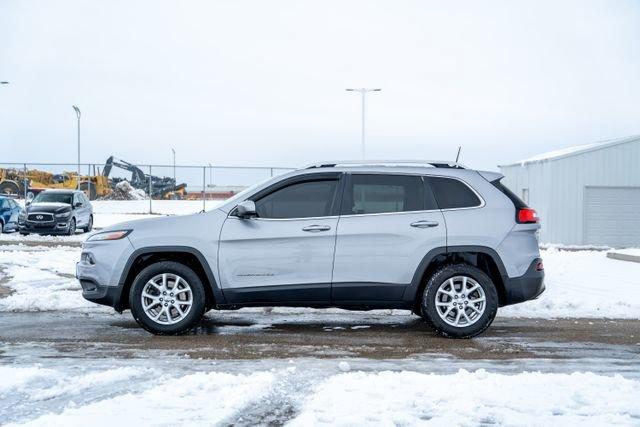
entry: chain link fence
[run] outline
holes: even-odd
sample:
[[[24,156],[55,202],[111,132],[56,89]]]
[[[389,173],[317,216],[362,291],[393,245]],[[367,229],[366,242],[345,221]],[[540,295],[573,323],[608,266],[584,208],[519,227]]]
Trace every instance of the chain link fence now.
[[[136,200],[139,207],[142,201],[148,201],[148,213],[154,213],[154,201],[167,200],[188,200],[192,204],[200,201],[204,209],[232,196],[253,184],[295,169],[277,166],[222,166],[209,164],[200,166],[139,164],[134,164],[110,157],[105,163],[85,163],[80,165],[72,163],[0,163],[0,194],[28,200],[46,189],[79,189],[85,192],[90,199],[96,201],[115,201]]]

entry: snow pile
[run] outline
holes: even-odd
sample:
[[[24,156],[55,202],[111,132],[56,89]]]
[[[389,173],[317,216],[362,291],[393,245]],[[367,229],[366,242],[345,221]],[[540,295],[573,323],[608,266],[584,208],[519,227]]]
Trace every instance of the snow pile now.
[[[461,370],[454,374],[444,375],[407,372],[347,373],[334,376],[319,385],[303,406],[300,413],[289,426],[329,425],[502,425],[519,426],[542,425],[593,425],[636,424],[640,415],[640,382],[623,378],[618,375],[611,377],[590,373],[548,374],[537,372],[526,372],[514,375],[491,373],[481,370],[471,372]]]
[[[0,312],[9,311],[81,310],[111,312],[108,308],[96,306],[82,297],[80,284],[75,278],[75,264],[80,258],[80,248],[55,247],[57,248],[31,248],[22,251],[8,250],[0,250],[0,266],[3,270],[0,275],[6,277],[4,285],[14,291],[10,296],[0,299]]]
[[[45,369],[38,366],[22,367],[0,366],[0,378],[3,378],[0,382],[0,399],[5,399],[7,392],[14,393],[34,383],[39,383],[44,379],[49,378],[55,375],[56,371],[49,369]]]
[[[47,426],[55,425],[66,426],[109,426],[121,424],[123,420],[129,425],[199,425],[208,426],[218,424],[233,416],[247,406],[257,401],[269,393],[274,377],[272,373],[256,373],[249,375],[212,372],[200,372],[173,379],[160,371],[149,376],[151,383],[147,389],[139,393],[127,393],[80,405],[70,401],[61,413],[48,413],[28,422],[8,425]],[[110,376],[119,378],[127,374],[113,371]]]
[[[541,252],[545,268],[545,281],[546,289],[539,299],[503,308],[498,311],[498,316],[521,317],[539,317],[548,318],[552,317],[623,318],[640,319],[640,263],[627,262],[607,258],[605,251],[567,251],[551,248]]]
[[[624,249],[617,249],[614,251],[610,251],[620,254],[634,256],[640,257],[640,248],[628,248]]]
[[[99,371],[94,371],[77,375],[70,375],[66,372],[44,368],[36,365],[27,367],[0,366],[0,377],[4,379],[0,385],[0,399],[7,399],[20,394],[26,397],[31,401],[39,401],[50,400],[57,397],[63,397],[67,400],[70,396],[81,395],[86,391],[101,387],[111,388],[116,384],[147,376],[152,370],[148,368],[121,367]]]
[[[100,199],[105,200],[144,200],[148,198],[144,190],[134,188],[126,179],[116,184],[115,188],[108,194]]]

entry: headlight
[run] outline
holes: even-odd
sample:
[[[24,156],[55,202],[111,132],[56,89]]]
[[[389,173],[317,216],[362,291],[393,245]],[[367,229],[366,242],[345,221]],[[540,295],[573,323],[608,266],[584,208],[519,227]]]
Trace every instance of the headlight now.
[[[123,238],[129,235],[132,230],[118,230],[116,231],[109,231],[105,232],[97,233],[91,236],[86,240],[87,242],[92,241],[101,241],[118,240]]]
[[[67,218],[71,215],[71,211],[65,211],[67,212],[56,213],[55,216],[57,218]]]

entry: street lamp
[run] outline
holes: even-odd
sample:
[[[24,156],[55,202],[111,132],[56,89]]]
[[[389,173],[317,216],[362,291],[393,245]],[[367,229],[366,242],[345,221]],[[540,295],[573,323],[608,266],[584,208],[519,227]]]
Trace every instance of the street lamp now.
[[[175,186],[177,182],[176,179],[176,164],[175,149],[173,148],[171,148],[171,150],[173,154],[173,172],[174,186]]]
[[[365,149],[365,97],[366,93],[371,92],[378,92],[382,90],[379,88],[347,88],[346,91],[354,92],[358,92],[361,94],[362,102],[362,127],[361,132],[362,154],[362,158],[364,161],[366,152]]]
[[[77,152],[78,174],[78,188],[80,184],[81,167],[80,160],[80,123],[81,113],[80,108],[75,105],[72,106],[77,116]]]

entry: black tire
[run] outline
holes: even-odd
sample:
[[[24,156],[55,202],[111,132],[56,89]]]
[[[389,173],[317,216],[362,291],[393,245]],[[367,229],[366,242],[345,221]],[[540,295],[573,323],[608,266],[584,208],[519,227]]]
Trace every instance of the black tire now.
[[[75,235],[76,229],[76,222],[75,218],[72,218],[70,222],[68,231],[67,232],[68,235],[71,236]]]
[[[7,195],[19,195],[20,191],[19,185],[16,182],[12,181],[3,181],[1,182],[0,183],[0,194]]]
[[[491,279],[481,270],[473,266],[466,264],[452,264],[444,266],[436,271],[430,278],[425,287],[421,303],[421,311],[422,316],[430,327],[443,336],[451,338],[472,338],[484,332],[492,323],[496,315],[498,307],[498,296],[496,288]],[[444,321],[437,312],[436,304],[437,290],[444,283],[456,276],[464,276],[469,277],[477,282],[482,288],[484,292],[486,305],[483,313],[474,323],[468,326],[454,326]]]
[[[89,219],[88,223],[86,227],[83,227],[83,231],[86,232],[84,233],[92,231],[93,225],[93,216],[91,215]]]
[[[157,335],[178,335],[187,332],[199,323],[205,313],[206,297],[204,286],[198,275],[190,268],[183,264],[172,261],[161,261],[150,265],[143,269],[135,278],[129,293],[129,303],[133,317],[141,327],[150,332]],[[172,324],[164,324],[156,322],[147,314],[143,308],[141,298],[144,288],[148,281],[159,274],[164,273],[176,274],[185,280],[191,288],[193,296],[192,306],[190,310],[183,319],[176,323]]]
[[[3,221],[0,220],[0,234],[4,233],[4,225]]]
[[[97,197],[97,191],[95,185],[91,182],[86,181],[80,183],[78,188],[79,190],[84,192],[87,197],[92,201],[96,199]]]
[[[23,232],[19,232],[20,235],[25,236],[29,235],[30,233]]]

